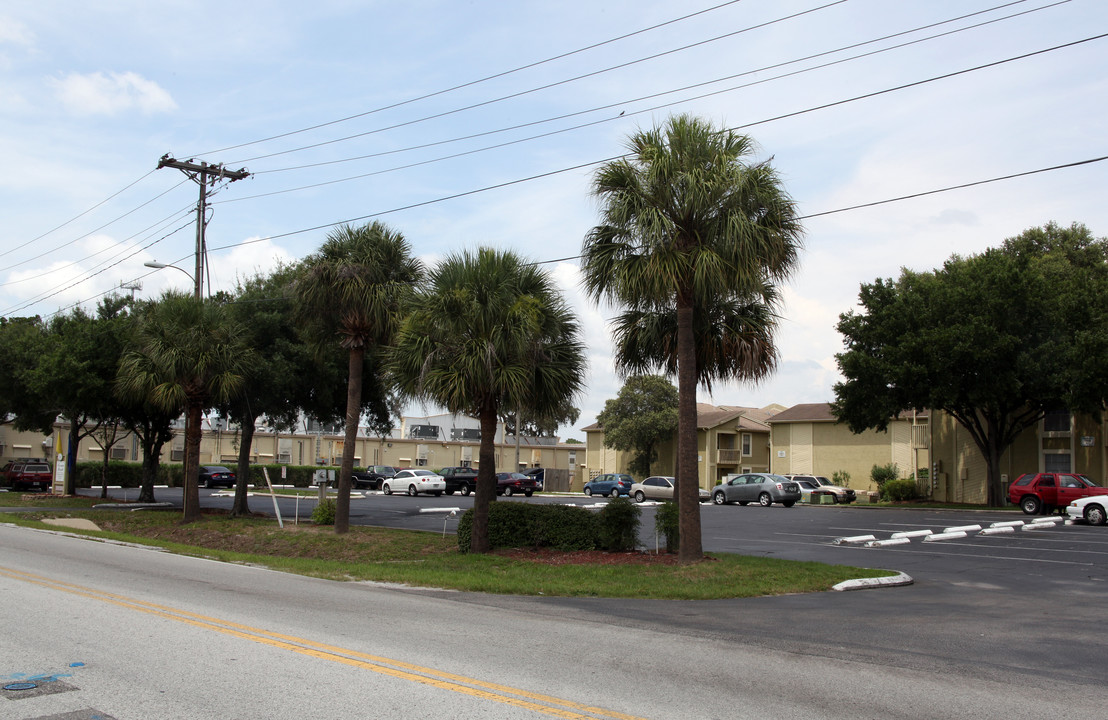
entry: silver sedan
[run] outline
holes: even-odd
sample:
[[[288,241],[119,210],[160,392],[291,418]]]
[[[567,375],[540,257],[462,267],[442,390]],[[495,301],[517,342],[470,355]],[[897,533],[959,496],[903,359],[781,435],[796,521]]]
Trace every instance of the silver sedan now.
[[[746,505],[751,502],[757,502],[764,507],[768,507],[775,502],[779,502],[786,507],[791,507],[802,497],[799,485],[783,476],[769,473],[747,473],[727,479],[712,490],[712,502],[717,505],[733,502],[737,502],[741,505]]]
[[[631,488],[630,495],[636,502],[641,503],[647,499],[658,500],[673,500],[677,481],[671,476],[652,476],[645,479],[640,483],[634,483]],[[699,487],[699,500],[704,503],[710,499],[710,495],[707,490]]]

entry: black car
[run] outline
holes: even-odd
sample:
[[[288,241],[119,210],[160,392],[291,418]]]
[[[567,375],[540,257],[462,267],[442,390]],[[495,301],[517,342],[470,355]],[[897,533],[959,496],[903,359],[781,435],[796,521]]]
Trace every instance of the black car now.
[[[366,488],[375,490],[379,490],[384,479],[394,477],[396,470],[391,466],[387,466],[379,465],[377,466],[370,466],[363,470],[353,470],[351,480],[352,486],[359,489]]]
[[[233,487],[236,483],[236,475],[226,467],[222,466],[205,465],[200,467],[199,474],[198,483],[207,488],[212,488],[218,486]]]
[[[537,491],[543,491],[544,487],[545,473],[545,469],[540,467],[541,468],[532,468],[525,471],[522,473],[534,479],[537,485]]]

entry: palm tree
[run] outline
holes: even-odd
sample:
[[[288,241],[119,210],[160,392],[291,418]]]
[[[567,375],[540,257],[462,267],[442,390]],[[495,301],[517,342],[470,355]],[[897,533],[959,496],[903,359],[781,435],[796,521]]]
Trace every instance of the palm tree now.
[[[367,354],[376,353],[390,342],[399,323],[405,301],[423,275],[422,265],[412,257],[410,246],[403,236],[377,221],[359,227],[344,225],[332,231],[319,251],[304,260],[302,275],[293,285],[301,317],[315,326],[319,338],[340,337],[340,346],[348,352],[348,375],[344,446],[339,475],[335,523],[335,533],[342,534],[349,530],[350,477],[353,470],[355,446],[362,407],[363,367]]]
[[[479,419],[481,434],[471,551],[489,552],[488,515],[496,494],[494,441],[498,420],[518,411],[529,417],[544,417],[557,412],[582,388],[585,360],[577,323],[546,273],[511,252],[485,248],[448,257],[430,273],[429,285],[418,292],[411,312],[398,334],[390,365],[399,388],[406,394]]]
[[[241,327],[229,320],[226,310],[222,305],[198,299],[190,294],[168,291],[139,318],[131,349],[124,354],[117,376],[117,388],[120,395],[139,401],[145,400],[171,413],[186,412],[184,509],[183,518],[186,523],[200,518],[198,482],[202,414],[204,409],[233,396],[241,387],[246,369],[252,362],[252,351],[243,341]]]
[[[763,352],[729,361],[730,348],[723,345],[709,354],[697,350],[711,339],[698,335],[712,326],[697,318],[715,305],[740,304],[761,296],[767,283],[786,278],[797,266],[802,231],[794,206],[768,162],[747,163],[755,147],[751,139],[686,115],[671,118],[662,129],[638,132],[629,139],[629,155],[601,166],[594,179],[593,194],[600,200],[602,222],[587,233],[583,249],[583,281],[586,292],[595,301],[606,299],[631,311],[672,314],[675,324],[673,347],[679,390],[679,421],[677,462],[680,527],[679,560],[687,564],[703,557],[698,500],[696,433],[696,386],[706,375],[751,379],[765,374],[764,360],[773,357]]]

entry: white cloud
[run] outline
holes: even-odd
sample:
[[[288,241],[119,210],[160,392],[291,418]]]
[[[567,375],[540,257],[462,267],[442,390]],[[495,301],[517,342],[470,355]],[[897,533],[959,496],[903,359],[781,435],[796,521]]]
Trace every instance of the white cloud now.
[[[178,107],[170,94],[156,83],[133,72],[113,73],[94,72],[87,74],[72,73],[51,81],[59,100],[73,113],[87,115],[115,115],[134,109],[146,114],[162,113],[174,110]]]
[[[35,38],[34,33],[28,29],[26,25],[10,17],[0,16],[0,45],[8,44],[13,45],[29,46],[33,45]]]

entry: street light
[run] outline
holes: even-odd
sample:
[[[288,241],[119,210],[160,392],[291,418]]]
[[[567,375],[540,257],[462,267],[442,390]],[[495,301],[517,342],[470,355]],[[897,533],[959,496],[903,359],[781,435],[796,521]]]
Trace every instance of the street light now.
[[[156,262],[145,262],[144,266],[149,268],[156,269],[173,268],[185,274],[193,283],[195,290],[195,296],[199,299],[201,294],[200,281],[187,271],[175,265]]]

